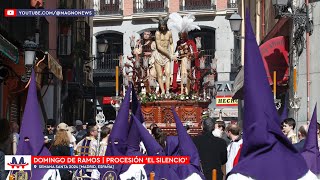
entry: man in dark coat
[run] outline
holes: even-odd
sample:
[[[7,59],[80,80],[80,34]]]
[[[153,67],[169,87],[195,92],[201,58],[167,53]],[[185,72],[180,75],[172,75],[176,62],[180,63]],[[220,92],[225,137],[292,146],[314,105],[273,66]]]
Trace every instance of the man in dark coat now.
[[[308,127],[307,125],[303,125],[299,128],[298,133],[299,142],[295,144],[292,145],[300,152],[303,150],[305,142],[305,140],[307,136]]]
[[[227,161],[227,145],[225,141],[223,139],[213,136],[212,131],[214,127],[214,123],[212,119],[211,118],[207,118],[202,121],[202,124],[203,134],[196,137],[193,140],[197,148],[199,153],[202,166],[204,175],[205,175],[206,179],[212,179],[212,173],[213,169],[217,169],[217,180],[222,180],[224,175],[221,169],[221,168]]]

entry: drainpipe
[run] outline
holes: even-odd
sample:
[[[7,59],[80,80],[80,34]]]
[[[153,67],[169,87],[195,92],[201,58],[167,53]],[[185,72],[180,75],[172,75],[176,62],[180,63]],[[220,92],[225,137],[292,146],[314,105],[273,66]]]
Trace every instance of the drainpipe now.
[[[260,40],[261,36],[260,37],[261,28],[260,30],[261,26],[260,28],[261,20],[261,1],[259,0],[257,1],[256,2],[255,10],[256,14],[256,38],[257,44],[260,44],[261,38]]]
[[[264,39],[265,35],[265,5],[264,7],[265,3],[265,0],[261,0],[261,22],[262,20],[261,25],[261,39]]]
[[[309,53],[310,49],[309,44],[310,40],[309,42],[309,33],[310,32],[306,31],[306,57],[307,79],[307,121],[310,121],[310,83],[311,85],[310,78],[310,58]],[[305,2],[307,10],[307,16],[309,19],[309,13],[308,15],[309,11],[308,12],[309,4],[309,0],[305,0]],[[309,20],[308,18],[307,21]]]
[[[245,35],[245,17],[244,19],[245,15],[245,1],[243,0],[241,0],[241,17],[243,17],[243,22],[241,24],[241,36],[244,37]],[[244,63],[244,40],[242,37],[241,42],[241,64],[243,67]]]

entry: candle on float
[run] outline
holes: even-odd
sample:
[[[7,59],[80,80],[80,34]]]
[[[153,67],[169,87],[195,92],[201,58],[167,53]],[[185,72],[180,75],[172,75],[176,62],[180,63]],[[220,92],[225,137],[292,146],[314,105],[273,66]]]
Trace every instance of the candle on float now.
[[[150,174],[150,180],[154,180],[155,176],[155,174],[156,173],[152,172]]]
[[[9,180],[14,180],[15,179],[13,174],[12,173],[9,177]]]
[[[212,174],[212,180],[217,180],[217,170],[215,169],[213,169]]]
[[[274,71],[273,74],[273,89],[274,99],[276,99],[276,90],[277,83],[276,79],[277,81],[276,76],[276,71]]]
[[[119,94],[119,88],[118,90],[119,86],[119,68],[120,67],[116,66],[116,72],[115,77],[116,75],[116,96],[120,95]]]
[[[294,92],[298,91],[297,90],[297,70],[296,65],[293,70],[293,82]]]

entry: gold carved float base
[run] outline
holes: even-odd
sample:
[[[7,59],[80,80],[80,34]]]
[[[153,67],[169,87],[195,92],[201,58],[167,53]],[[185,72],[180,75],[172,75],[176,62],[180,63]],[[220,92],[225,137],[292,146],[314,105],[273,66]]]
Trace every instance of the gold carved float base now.
[[[171,113],[171,108],[174,107],[181,120],[184,125],[188,124],[191,129],[190,135],[195,136],[201,133],[201,122],[202,112],[208,108],[208,106],[211,102],[184,101],[174,100],[163,100],[161,101],[153,102],[149,102],[143,105],[142,106],[142,111],[147,127],[149,127],[151,123],[155,123],[169,135],[176,135],[176,127],[172,112]]]

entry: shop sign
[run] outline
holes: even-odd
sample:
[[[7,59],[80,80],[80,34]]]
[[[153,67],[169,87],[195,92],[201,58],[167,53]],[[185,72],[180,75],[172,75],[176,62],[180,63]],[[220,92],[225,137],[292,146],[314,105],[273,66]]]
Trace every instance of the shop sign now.
[[[216,106],[238,106],[238,99],[232,99],[232,96],[216,96]]]
[[[49,54],[48,55],[48,67],[50,70],[58,79],[63,80],[62,70],[62,66]]]

